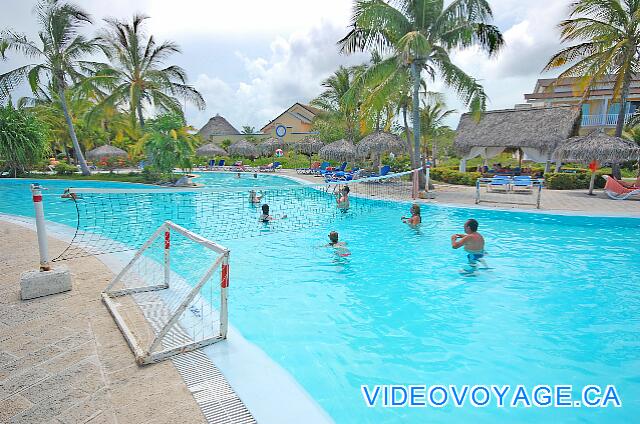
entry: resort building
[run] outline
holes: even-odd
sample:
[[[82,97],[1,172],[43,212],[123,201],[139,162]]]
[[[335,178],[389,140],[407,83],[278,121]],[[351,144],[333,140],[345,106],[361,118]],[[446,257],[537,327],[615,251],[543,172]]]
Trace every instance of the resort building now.
[[[299,103],[295,103],[260,129],[261,132],[270,136],[282,139],[285,142],[294,142],[298,141],[312,133],[311,127],[314,118],[323,112],[322,110],[312,106]]]
[[[613,102],[613,95],[614,81],[613,77],[606,77],[591,90],[586,102],[582,105],[581,132],[588,132],[597,127],[607,127],[612,128],[616,126],[620,109],[620,101]],[[578,84],[578,78],[566,78],[561,80],[555,79],[538,79],[533,93],[524,95],[525,101],[534,107],[539,106],[577,105],[582,99],[582,91]],[[640,76],[634,79],[631,84],[630,95],[626,106],[625,119],[629,118],[640,106]]]

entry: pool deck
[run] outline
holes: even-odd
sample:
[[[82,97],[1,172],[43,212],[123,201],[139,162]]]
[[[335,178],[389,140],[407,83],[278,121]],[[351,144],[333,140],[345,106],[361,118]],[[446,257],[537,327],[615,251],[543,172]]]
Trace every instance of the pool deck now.
[[[540,212],[565,214],[640,217],[640,198],[619,201],[610,199],[602,189],[594,190],[594,196],[589,196],[586,190],[556,190],[542,189]],[[424,199],[419,202],[456,206],[489,208],[507,210],[518,210],[537,211],[534,205],[506,203],[511,202],[533,203],[533,196],[527,196],[497,193],[487,193],[483,187],[481,199],[491,200],[492,202],[482,202],[478,205],[475,204],[476,191],[475,187],[435,183],[435,199]],[[275,174],[290,177],[311,183],[323,183],[323,178],[306,175],[297,174],[295,170],[281,170]]]
[[[0,220],[0,354],[0,422],[21,423],[171,423],[180,422],[197,423],[206,422],[197,402],[171,361],[166,361],[146,367],[137,366],[131,353],[108,311],[100,302],[100,292],[112,278],[112,274],[103,264],[93,257],[82,258],[69,264],[73,277],[73,289],[69,292],[27,301],[19,300],[19,277],[22,272],[33,268],[38,262],[35,232]],[[65,246],[63,242],[50,238],[49,245],[56,250]]]

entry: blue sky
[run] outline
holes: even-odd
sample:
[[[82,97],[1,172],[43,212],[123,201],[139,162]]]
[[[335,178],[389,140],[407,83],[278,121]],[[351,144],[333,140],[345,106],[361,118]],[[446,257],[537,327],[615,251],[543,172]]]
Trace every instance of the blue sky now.
[[[115,0],[105,1],[83,0],[80,4],[91,14],[98,25],[104,17],[129,18],[135,11],[148,15],[147,30],[159,40],[170,39],[182,46],[182,54],[174,56],[172,62],[186,68],[191,83],[202,92],[207,102],[206,110],[200,111],[187,104],[186,112],[189,123],[199,128],[216,112],[225,117],[235,126],[250,125],[259,128],[296,101],[307,102],[321,92],[320,82],[341,64],[350,65],[367,61],[367,54],[346,56],[339,54],[335,43],[348,32],[352,0],[273,0],[269,1],[247,0],[222,1],[216,0],[185,0],[175,1],[147,0]],[[475,49],[453,53],[454,62],[482,82],[490,98],[489,109],[509,108],[524,101],[523,94],[531,92],[545,62],[560,46],[557,25],[567,14],[570,0],[489,0],[494,12],[495,22],[504,33],[508,45],[497,57],[490,59]],[[0,28],[11,28],[35,37],[37,29],[32,11],[35,1],[29,0],[13,1],[1,0]],[[437,81],[429,84],[429,90],[445,92],[450,108],[465,111],[453,92]],[[14,53],[5,61],[0,61],[0,74],[26,62]],[[460,115],[455,115],[447,122],[455,128]],[[16,91],[15,97],[29,93],[25,86]]]

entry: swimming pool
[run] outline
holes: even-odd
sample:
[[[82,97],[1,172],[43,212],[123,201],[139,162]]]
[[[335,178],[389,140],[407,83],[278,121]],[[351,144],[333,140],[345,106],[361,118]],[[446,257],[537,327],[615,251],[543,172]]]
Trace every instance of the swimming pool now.
[[[423,228],[414,231],[401,223],[399,217],[408,212],[408,205],[400,203],[378,203],[365,215],[338,215],[334,221],[301,230],[269,233],[261,237],[216,240],[231,248],[231,270],[230,323],[295,377],[336,422],[414,422],[481,423],[512,422],[615,423],[633,422],[640,412],[640,278],[637,274],[640,219],[578,217],[429,206],[423,206]],[[623,408],[589,409],[467,407],[367,409],[360,391],[361,384],[494,384],[555,385],[615,384],[623,401]],[[472,278],[459,275],[465,255],[449,247],[449,234],[462,231],[462,223],[470,216],[478,220],[487,243],[489,269]],[[0,212],[33,216],[27,181],[0,180]],[[75,225],[73,205],[47,195],[45,211],[49,220]],[[337,257],[324,246],[328,231],[338,230],[353,254],[347,259]],[[54,195],[70,184],[58,181],[43,181]],[[73,186],[124,186],[118,183],[74,182]],[[197,259],[184,256],[184,266]],[[308,218],[322,220],[314,210]],[[246,211],[252,220],[256,211]]]

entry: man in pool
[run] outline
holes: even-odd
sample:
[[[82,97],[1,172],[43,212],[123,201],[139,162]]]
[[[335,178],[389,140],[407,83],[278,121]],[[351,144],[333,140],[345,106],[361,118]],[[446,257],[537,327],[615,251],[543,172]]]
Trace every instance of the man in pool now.
[[[472,272],[476,270],[479,261],[485,262],[483,261],[485,242],[483,236],[477,232],[478,226],[478,222],[474,219],[469,219],[464,225],[465,234],[453,234],[451,237],[451,242],[452,248],[457,249],[463,247],[467,254],[467,258]]]
[[[339,234],[335,231],[331,231],[328,235],[330,242],[324,247],[331,247],[335,249],[335,253],[339,256],[343,257],[350,256],[351,253],[346,246],[346,242],[339,241]]]
[[[401,218],[402,222],[407,224],[412,227],[415,227],[421,223],[421,211],[420,206],[416,203],[414,203],[411,208],[410,213],[411,211],[411,217],[407,217],[403,216]]]
[[[249,194],[250,194],[249,198],[249,202],[253,204],[259,204],[261,201],[264,195],[265,194],[258,195],[255,190],[250,190]]]
[[[268,204],[263,204],[262,207],[262,213],[259,219],[260,222],[267,223],[274,220],[279,219],[283,219],[288,218],[286,214],[278,218],[271,215],[270,214],[270,209]]]

